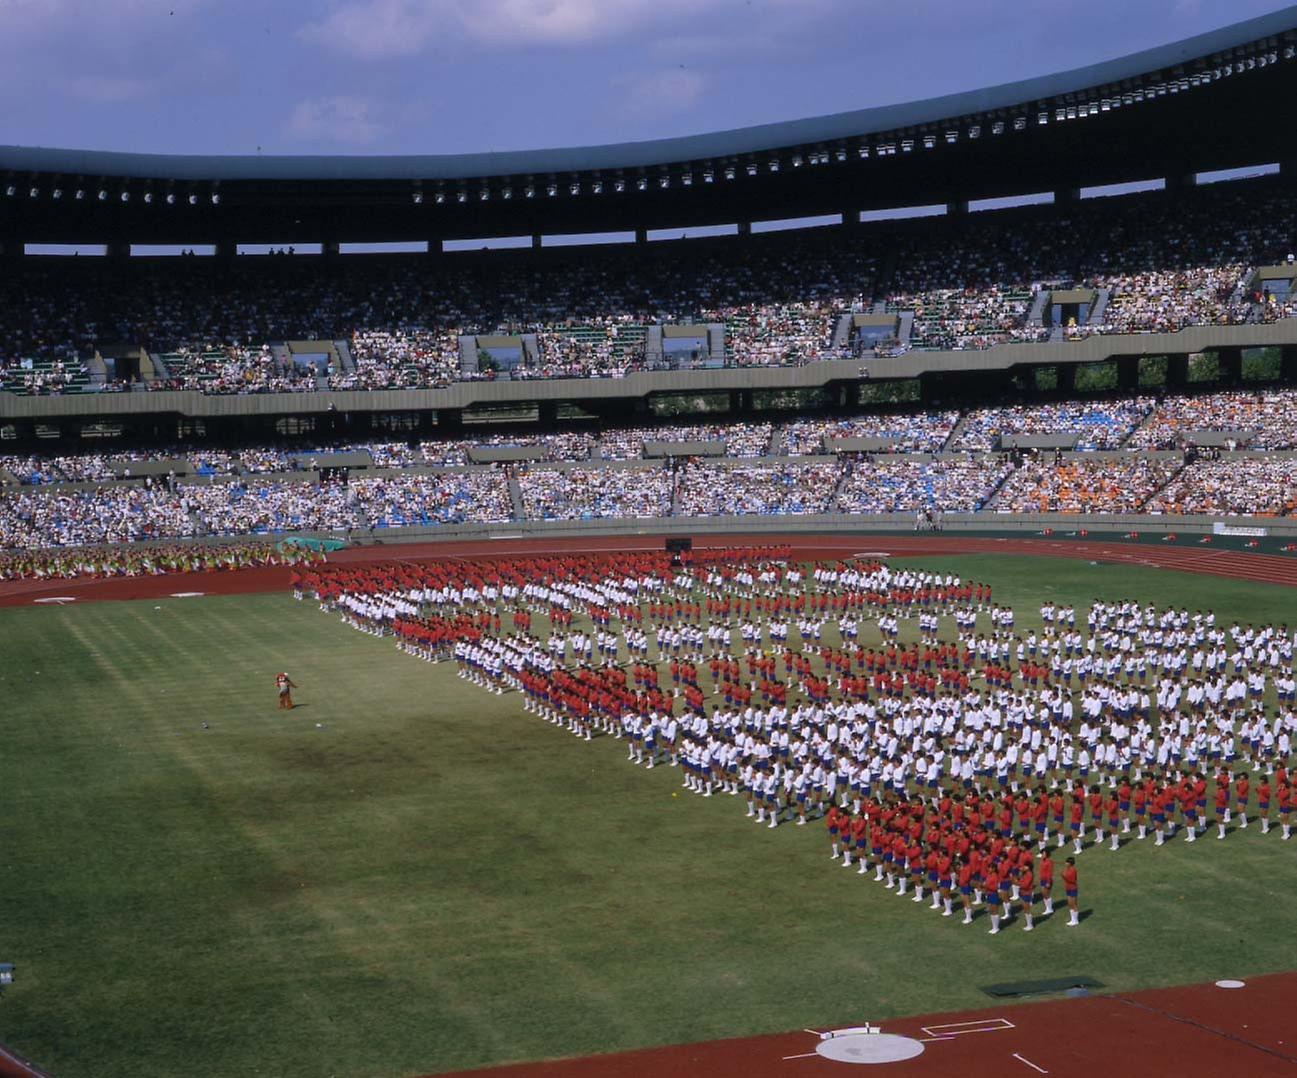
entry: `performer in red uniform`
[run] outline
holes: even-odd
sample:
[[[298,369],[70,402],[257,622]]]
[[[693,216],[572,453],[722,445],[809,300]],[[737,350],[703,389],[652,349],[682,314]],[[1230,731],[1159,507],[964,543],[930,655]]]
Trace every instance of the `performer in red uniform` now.
[[[1069,912],[1068,927],[1075,927],[1079,925],[1079,918],[1078,897],[1079,893],[1078,882],[1078,876],[1074,857],[1067,857],[1062,874]]]

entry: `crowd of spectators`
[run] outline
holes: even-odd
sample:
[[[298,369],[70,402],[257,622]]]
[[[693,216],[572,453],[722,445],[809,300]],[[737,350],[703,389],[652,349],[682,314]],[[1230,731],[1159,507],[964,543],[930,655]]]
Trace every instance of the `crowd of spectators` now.
[[[894,452],[937,452],[944,446],[959,419],[957,409],[931,412],[862,415],[843,418],[818,418],[790,421],[782,429],[784,450],[790,456],[818,455],[826,451],[825,441],[834,439],[877,438],[891,440]]]
[[[1148,503],[1145,511],[1172,514],[1261,515],[1267,516],[1290,515],[1297,507],[1297,458],[1233,456],[1192,462],[1164,489]]]
[[[678,472],[677,515],[685,517],[727,515],[798,515],[823,513],[829,510],[840,473],[837,463],[791,463],[768,466],[748,465],[725,465],[696,461],[684,465]]]
[[[836,507],[838,512],[868,514],[903,513],[930,510],[942,513],[968,513],[980,510],[997,486],[1012,471],[1012,463],[1003,456],[945,457],[927,461],[903,458],[869,458],[853,463],[842,484]]]
[[[29,491],[0,495],[0,548],[38,550],[56,547],[143,541],[153,539],[191,537],[201,533],[201,524],[191,515],[185,499],[162,485],[150,482],[143,485],[104,486],[78,490]]]
[[[952,448],[967,451],[986,451],[998,448],[1001,437],[1048,434],[1077,434],[1076,449],[1113,449],[1121,445],[1153,408],[1157,401],[1149,396],[1106,401],[1066,401],[1054,403],[1006,406],[971,410],[965,416],[961,431]]]
[[[631,256],[614,250],[435,259],[241,259],[235,271],[216,260],[59,260],[34,264],[0,282],[0,385],[20,392],[57,394],[86,385],[85,361],[100,342],[128,342],[168,358],[169,372],[151,387],[228,394],[313,390],[320,378],[331,390],[436,387],[482,372],[461,371],[460,336],[536,334],[537,350],[526,349],[513,377],[614,376],[665,362],[645,349],[647,326],[724,324],[726,364],[793,365],[844,354],[833,338],[840,316],[885,302],[888,311],[914,313],[910,345],[979,350],[1002,342],[1049,339],[1049,325],[1028,317],[1041,291],[1080,286],[1108,293],[1106,307],[1091,324],[1069,328],[1064,336],[1173,330],[1189,325],[1273,320],[1293,307],[1256,296],[1251,270],[1286,258],[1297,226],[1297,210],[1280,184],[1256,181],[1186,192],[1174,199],[1158,193],[961,217],[957,220],[878,223],[867,231],[833,230],[746,237],[738,259],[732,239],[646,245]],[[354,364],[335,358],[321,374],[271,350],[270,343],[291,340],[346,341]],[[881,289],[875,250],[895,250],[894,270]]]
[[[1062,513],[1132,513],[1140,510],[1151,497],[1171,480],[1181,467],[1181,461],[1139,456],[1087,457],[1028,462],[1010,474],[991,503],[991,507],[1001,512]]]
[[[629,460],[642,458],[646,444],[652,442],[681,444],[686,443],[724,442],[726,457],[758,457],[766,455],[770,448],[773,426],[769,423],[740,422],[628,428],[604,431],[600,436],[599,443],[603,458],[609,460]]]
[[[1130,447],[1144,449],[1169,449],[1181,446],[1186,436],[1196,431],[1232,432],[1238,436],[1238,445],[1256,449],[1273,450],[1297,448],[1297,391],[1271,389],[1256,391],[1240,390],[1210,393],[1197,396],[1169,396],[1160,401],[1146,422],[1134,434],[1129,442]]]
[[[350,494],[370,525],[377,528],[464,523],[494,523],[508,521],[513,516],[507,478],[498,470],[473,470],[441,473],[397,474],[358,479],[350,483]]]
[[[665,466],[638,468],[606,468],[530,469],[520,474],[519,481],[526,518],[537,520],[565,520],[610,518],[629,519],[649,519],[668,516],[672,507],[673,475]]]

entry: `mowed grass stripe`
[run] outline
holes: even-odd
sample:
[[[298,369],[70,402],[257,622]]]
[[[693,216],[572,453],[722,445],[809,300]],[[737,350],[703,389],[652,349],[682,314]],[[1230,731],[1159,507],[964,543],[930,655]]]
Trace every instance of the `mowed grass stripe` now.
[[[1281,898],[1297,883],[1290,846],[1250,829],[1224,843],[1082,855],[1083,903],[1096,911],[1078,933],[1047,924],[1033,934],[962,929],[834,865],[819,827],[768,831],[745,820],[737,798],[699,800],[679,789],[678,770],[629,768],[620,741],[585,744],[521,711],[516,696],[491,697],[457,679],[449,666],[428,666],[282,595],[0,611],[0,633],[10,646],[5,787],[22,793],[6,835],[13,881],[2,898],[4,955],[20,962],[20,983],[5,996],[2,1036],[61,1075],[178,1074],[391,1075],[978,1005],[980,983],[1085,971],[1120,989],[1295,967],[1292,913]],[[1274,590],[1160,572],[986,557],[962,563],[965,575],[993,582],[1002,601],[1019,594],[1019,626],[1033,625],[1043,591],[1086,605],[1095,594],[1201,605],[1261,621],[1285,617]],[[305,706],[286,718],[275,711],[271,679],[280,668],[291,671]]]

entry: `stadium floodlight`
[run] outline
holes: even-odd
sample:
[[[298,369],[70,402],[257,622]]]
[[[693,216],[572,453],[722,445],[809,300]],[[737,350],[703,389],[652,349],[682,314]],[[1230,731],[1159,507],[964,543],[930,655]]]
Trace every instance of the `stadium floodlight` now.
[[[870,158],[870,147],[866,144],[861,144],[858,149],[858,155],[861,160]]]
[[[934,149],[936,144],[936,137],[932,135],[925,135],[922,141],[924,149],[929,150]]]
[[[165,201],[167,205],[174,205],[175,201],[175,194],[172,192],[168,192],[165,197]]]
[[[196,193],[192,193],[188,195],[188,202],[190,206],[196,206],[198,202],[198,197]]]
[[[901,149],[903,153],[909,153],[913,152],[915,144],[913,139],[903,139],[901,143]]]
[[[29,191],[29,198],[34,199],[38,198],[40,193],[39,188],[33,186]]]
[[[143,201],[147,204],[151,204],[153,200],[153,195],[151,191],[146,191],[143,195]]]
[[[749,177],[756,177],[758,174],[758,166],[754,163],[749,163],[746,168],[746,172]]]
[[[130,201],[130,192],[126,190],[120,191],[120,202],[126,203]]]
[[[659,189],[665,190],[669,189],[671,181],[669,175],[663,175],[659,177],[658,182]]]
[[[97,193],[97,197],[99,201],[106,201],[108,196],[108,192],[104,189],[100,188]]]
[[[604,183],[600,180],[593,180],[591,186],[591,192],[595,195],[602,195],[604,188]]]
[[[1283,54],[1284,59],[1291,60],[1297,57],[1297,47],[1290,45],[1285,48]]]
[[[221,195],[217,192],[213,192],[211,195],[211,203],[214,205],[219,205],[221,200]]]
[[[434,193],[434,203],[438,205],[444,204],[446,197],[444,191],[438,191]]]
[[[467,191],[462,189],[456,192],[456,201],[462,204],[467,202]]]
[[[972,125],[968,130],[968,137],[971,139],[976,139],[981,136],[982,130],[980,125]]]
[[[1049,114],[1043,111],[1038,114],[1037,121],[1039,125],[1043,126],[1048,124],[1049,120]]]
[[[706,184],[710,184],[714,182],[715,178],[715,172],[709,169],[704,171],[703,176],[703,182]]]
[[[551,183],[546,186],[546,195],[551,198],[557,196],[558,191],[557,184]]]
[[[423,193],[419,191],[412,192],[412,202],[416,205],[421,205],[423,202]]]
[[[689,172],[681,174],[681,181],[683,186],[692,186],[693,180],[693,174]]]
[[[1076,119],[1076,111],[1074,107],[1070,111],[1069,117],[1069,110],[1065,108],[1056,109],[1055,114],[1055,122],[1061,122],[1069,118]]]
[[[801,155],[793,155],[791,160],[793,168],[798,168],[802,167],[803,159]]]
[[[85,193],[84,189],[76,189],[74,196],[75,201],[80,201],[84,199]]]
[[[55,200],[61,200],[63,193],[61,188],[54,188],[52,191],[52,198]]]
[[[614,181],[613,188],[615,193],[624,193],[626,188],[625,180],[620,178]]]
[[[16,185],[11,184],[6,187],[5,192],[6,196],[11,198],[16,195]]]
[[[571,182],[568,188],[570,196],[578,196],[581,192],[581,186],[579,182]]]
[[[513,194],[513,190],[510,186],[506,186],[501,189],[501,197],[505,200],[511,200]]]
[[[839,148],[836,152],[836,159],[838,163],[845,163],[849,157],[845,148]]]
[[[726,166],[723,173],[724,177],[727,181],[731,181],[736,178],[737,172],[733,166]]]
[[[524,197],[528,199],[534,198],[535,194],[535,189],[534,185],[528,184],[524,189]]]
[[[490,191],[488,187],[484,187],[479,190],[479,201],[489,201],[490,195]]]
[[[7,986],[12,984],[14,980],[14,976],[15,964],[6,962],[0,964],[0,986]]]
[[[636,187],[638,191],[643,192],[647,191],[648,187],[648,182],[646,178],[641,177],[636,180]]]
[[[777,158],[773,158],[768,163],[768,168],[771,173],[778,173],[780,170],[780,162]]]

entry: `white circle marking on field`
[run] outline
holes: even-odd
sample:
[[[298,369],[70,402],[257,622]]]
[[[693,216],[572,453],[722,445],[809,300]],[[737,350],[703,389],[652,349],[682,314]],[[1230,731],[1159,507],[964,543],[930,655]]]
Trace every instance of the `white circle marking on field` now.
[[[829,1037],[820,1041],[815,1050],[820,1056],[834,1061],[853,1064],[883,1064],[911,1059],[923,1053],[926,1047],[917,1039],[891,1034],[853,1034]]]

